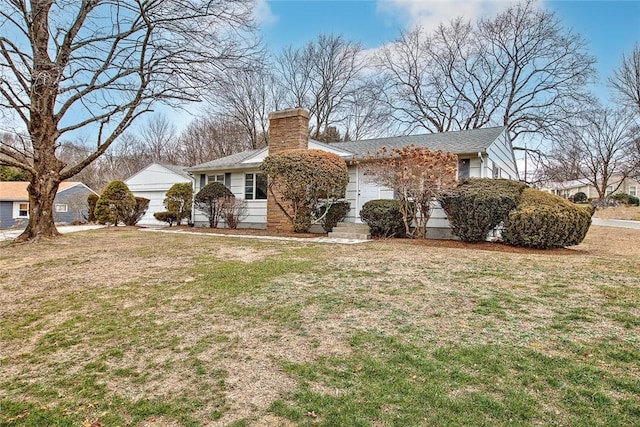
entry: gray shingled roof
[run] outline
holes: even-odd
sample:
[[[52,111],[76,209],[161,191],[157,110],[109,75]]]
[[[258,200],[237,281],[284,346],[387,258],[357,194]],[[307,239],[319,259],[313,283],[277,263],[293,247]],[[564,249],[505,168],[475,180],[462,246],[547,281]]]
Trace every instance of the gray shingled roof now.
[[[376,151],[383,147],[392,148],[400,148],[412,144],[421,147],[425,147],[431,150],[439,150],[449,152],[456,154],[465,154],[483,152],[492,144],[505,129],[505,127],[488,128],[427,134],[373,139],[359,141],[343,142],[330,144],[338,149],[352,152],[358,159],[369,154],[375,155]]]
[[[170,170],[175,173],[184,177],[188,179],[190,179],[190,178],[186,171],[187,167],[183,166],[167,164],[160,163],[160,165]]]
[[[375,155],[377,151],[383,147],[392,148],[400,148],[411,144],[421,147],[449,152],[456,154],[466,154],[483,152],[505,131],[505,127],[487,128],[418,135],[402,136],[326,144],[329,147],[348,152],[358,160],[368,155]],[[238,153],[188,168],[186,170],[193,171],[212,170],[233,167],[239,167],[244,160],[258,153],[262,149],[256,149]]]
[[[186,169],[190,171],[213,170],[232,166],[236,166],[240,164],[245,160],[261,151],[263,149],[251,149],[253,150],[248,150],[217,159],[188,168]]]

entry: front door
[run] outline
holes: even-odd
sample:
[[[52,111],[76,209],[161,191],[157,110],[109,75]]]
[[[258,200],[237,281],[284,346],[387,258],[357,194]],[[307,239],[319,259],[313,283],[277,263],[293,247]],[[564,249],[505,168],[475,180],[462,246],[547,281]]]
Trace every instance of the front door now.
[[[371,200],[380,199],[380,190],[379,186],[375,184],[368,181],[368,177],[365,176],[362,168],[358,168],[357,175],[357,201],[356,222],[361,223],[360,215],[360,211],[365,203]]]

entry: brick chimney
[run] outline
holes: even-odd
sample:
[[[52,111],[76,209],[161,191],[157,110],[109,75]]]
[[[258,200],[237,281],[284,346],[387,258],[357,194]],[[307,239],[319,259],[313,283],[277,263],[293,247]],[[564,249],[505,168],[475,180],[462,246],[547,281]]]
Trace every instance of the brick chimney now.
[[[269,113],[269,119],[270,123],[269,128],[269,154],[273,154],[292,149],[308,149],[308,134],[309,112],[302,108],[295,108]],[[289,220],[276,203],[270,192],[268,192],[267,201],[267,229],[281,231],[292,232],[293,228]]]
[[[302,108],[295,108],[270,113],[269,116],[270,125],[269,130],[269,154],[273,154],[290,149],[304,149],[308,148],[308,134],[309,112]]]

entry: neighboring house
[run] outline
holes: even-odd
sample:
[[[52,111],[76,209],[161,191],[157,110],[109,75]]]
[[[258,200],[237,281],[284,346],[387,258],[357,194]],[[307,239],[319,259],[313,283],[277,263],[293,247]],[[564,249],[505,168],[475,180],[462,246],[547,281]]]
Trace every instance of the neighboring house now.
[[[432,134],[404,136],[327,144],[307,138],[309,113],[300,108],[270,113],[270,146],[260,149],[246,151],[187,168],[195,177],[195,193],[210,182],[218,181],[223,183],[238,197],[246,199],[248,204],[248,216],[240,226],[256,228],[277,228],[282,221],[282,215],[275,204],[268,200],[266,177],[260,172],[260,165],[266,156],[289,149],[299,148],[318,149],[338,154],[348,162],[350,179],[345,198],[351,205],[351,209],[344,221],[351,222],[361,222],[359,213],[365,202],[375,199],[390,199],[394,197],[393,191],[369,182],[364,176],[364,169],[359,163],[382,148],[404,147],[410,144],[431,149],[451,152],[459,156],[459,178],[474,177],[484,177],[518,179],[516,161],[506,127],[499,127]],[[437,209],[428,223],[428,228],[449,230],[449,224],[441,209]],[[197,226],[207,225],[206,218],[197,211],[194,220]]]
[[[0,229],[17,228],[25,228],[29,218],[29,199],[27,190],[28,182],[0,182]],[[88,206],[87,201],[88,194],[96,193],[82,182],[61,182],[54,203],[54,221],[59,224],[70,224],[76,221],[85,221],[87,217]]]
[[[585,193],[588,199],[595,199],[599,197],[598,193],[595,187],[583,179],[569,181],[549,183],[544,186],[541,190],[566,198],[573,197],[576,193],[581,192]],[[614,176],[609,181],[606,192],[606,196],[617,193],[622,193],[638,197],[640,194],[640,182],[630,178],[624,178],[621,176]]]
[[[140,225],[165,225],[167,224],[157,221],[153,213],[166,211],[164,204],[164,199],[168,190],[176,183],[192,183],[192,179],[185,170],[185,167],[181,166],[154,163],[147,166],[129,178],[124,181],[135,196],[149,199],[150,201],[148,210],[138,223]]]

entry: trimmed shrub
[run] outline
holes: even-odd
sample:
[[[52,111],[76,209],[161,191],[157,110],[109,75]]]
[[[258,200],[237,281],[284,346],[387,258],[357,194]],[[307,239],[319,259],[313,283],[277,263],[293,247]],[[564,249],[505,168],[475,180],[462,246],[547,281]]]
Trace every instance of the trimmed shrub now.
[[[589,212],[560,197],[537,190],[528,188],[523,191],[520,202],[517,208],[510,212],[506,221],[503,236],[504,241],[510,245],[544,249],[578,245],[584,238],[591,223],[591,216]]]
[[[316,210],[315,216],[321,218],[319,222],[323,229],[327,232],[331,232],[336,225],[345,218],[350,209],[350,203],[345,201],[341,201],[331,204],[328,211],[324,205],[319,206]],[[326,214],[323,218],[322,216],[326,210]]]
[[[194,201],[194,207],[203,212],[205,216],[209,219],[209,224],[210,228],[217,228],[221,213],[221,206],[225,198],[234,197],[233,193],[220,182],[211,182],[201,189],[196,195]]]
[[[587,195],[583,192],[579,192],[574,195],[573,194],[573,199],[574,203],[580,204],[587,203],[588,201]]]
[[[470,178],[462,181],[456,189],[439,197],[439,201],[447,215],[454,235],[458,236],[462,241],[473,242],[485,241],[489,232],[507,219],[509,212],[516,208],[522,193],[527,186],[520,182],[504,179]]]
[[[293,149],[267,156],[261,166],[263,171],[267,174],[269,182],[269,191],[276,204],[290,221],[295,232],[307,232],[315,220],[314,213],[322,201],[340,199],[344,197],[349,178],[348,168],[346,162],[336,154],[314,149]]]
[[[177,225],[181,225],[182,220],[185,219],[189,220],[191,215],[193,194],[192,183],[175,183],[166,193],[165,198],[163,203],[168,212],[171,212],[175,218]]]
[[[132,210],[136,208],[137,203],[136,199],[131,192],[126,184],[122,181],[113,181],[106,186],[96,203],[95,212],[96,220],[101,224],[112,224],[116,227],[119,222],[125,223],[129,216]]]
[[[99,196],[93,193],[92,193],[88,195],[87,200],[88,209],[87,220],[90,223],[95,223],[96,221],[96,217],[95,213],[96,205],[99,199]]]
[[[150,199],[139,197],[135,197],[135,203],[125,214],[124,221],[125,225],[130,226],[135,226],[144,215],[148,209],[150,203]]]
[[[360,218],[369,226],[372,236],[383,237],[399,237],[404,236],[405,226],[404,227],[403,215],[400,209],[400,202],[397,200],[390,200],[382,199],[380,200],[372,200],[365,203],[360,212]]]
[[[615,200],[620,203],[629,206],[639,206],[640,204],[640,200],[638,197],[630,195],[623,193],[616,193],[612,195],[608,198]]]
[[[154,218],[159,221],[164,222],[165,222],[170,226],[172,226],[175,221],[176,223],[177,217],[176,219],[176,214],[172,212],[164,211],[166,212],[155,212],[154,214]]]

